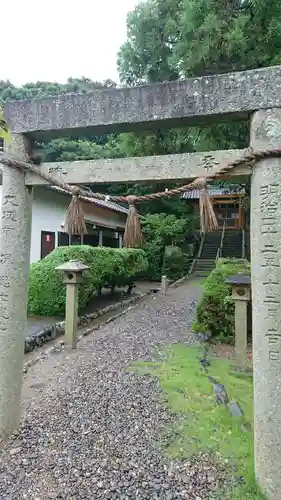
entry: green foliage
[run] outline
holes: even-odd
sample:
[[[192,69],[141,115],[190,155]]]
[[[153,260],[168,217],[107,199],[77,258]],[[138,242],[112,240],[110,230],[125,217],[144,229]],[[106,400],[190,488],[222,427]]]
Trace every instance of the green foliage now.
[[[145,252],[148,264],[147,268],[145,272],[142,277],[150,281],[158,281],[161,279],[164,249],[163,245],[159,245],[155,241],[148,242],[142,247]]]
[[[280,64],[281,34],[281,5],[279,0],[274,0],[269,4],[264,0],[149,0],[140,3],[127,17],[127,40],[120,49],[118,57],[118,66],[121,79],[128,84],[152,83],[159,81],[176,80],[183,76],[199,76]]]
[[[148,267],[146,273],[146,277],[153,281],[158,281],[166,271],[168,277],[177,279],[186,273],[186,259],[184,254],[178,246],[182,246],[188,233],[193,227],[193,218],[178,218],[174,215],[166,215],[164,212],[159,214],[152,214],[142,218],[142,227],[146,243],[143,247],[147,257],[148,263]],[[173,256],[164,258],[165,248],[172,245],[175,250]]]
[[[196,331],[210,332],[215,337],[227,342],[233,339],[234,331],[234,305],[231,296],[231,287],[225,283],[225,280],[232,275],[241,274],[250,274],[250,265],[248,261],[241,259],[219,259],[215,268],[205,282],[203,296],[198,303],[196,313],[196,322],[193,326]]]
[[[186,236],[188,232],[192,226],[192,219],[184,218],[178,218],[174,215],[167,215],[164,213],[154,214],[148,215],[142,219],[142,228],[145,236],[149,241],[154,240],[161,241],[163,245],[169,245],[173,244],[177,245],[183,243]]]
[[[4,102],[8,100],[17,100],[38,98],[54,96],[69,93],[86,93],[105,88],[112,88],[116,87],[116,83],[110,80],[106,80],[105,82],[95,82],[87,78],[69,78],[65,84],[54,82],[46,82],[40,81],[31,83],[27,83],[19,87],[14,86],[9,80],[4,81],[0,79],[0,102]]]
[[[185,254],[181,248],[177,246],[169,246],[165,248],[162,269],[162,274],[167,276],[171,280],[175,281],[179,279],[183,276],[187,274],[191,260],[189,256]]]
[[[4,115],[2,106],[0,104],[0,139],[2,139],[0,146],[1,146],[3,141],[5,141],[5,143],[9,143],[11,139],[11,135],[6,122],[4,118]]]
[[[209,355],[211,365],[208,369],[209,374],[226,387],[230,400],[238,401],[244,411],[245,417],[231,417],[227,408],[223,406],[215,404],[215,399],[210,382],[200,368],[200,349],[180,344],[169,346],[155,362],[138,361],[133,364],[130,370],[141,375],[147,375],[158,378],[166,400],[173,414],[179,417],[169,426],[165,430],[158,441],[166,447],[164,451],[171,460],[183,460],[202,452],[209,452],[220,466],[225,466],[226,477],[233,475],[233,469],[237,477],[242,476],[243,482],[229,485],[229,491],[213,491],[211,496],[217,499],[240,500],[265,500],[255,482],[254,461],[253,432],[241,432],[241,424],[252,423],[253,417],[253,388],[252,379],[248,377],[237,377],[231,372],[231,361]]]
[[[129,85],[137,85],[145,83],[153,83],[159,81],[174,80],[179,78],[179,70],[177,62],[171,60],[175,47],[181,35],[181,23],[183,7],[183,0],[147,0],[149,1],[139,3],[132,13],[128,13],[127,24],[127,40],[121,47],[118,57],[118,67],[121,80],[125,82]]]
[[[79,260],[90,267],[85,274],[83,283],[80,285],[79,296],[79,309],[83,310],[91,298],[102,286],[109,285],[126,285],[140,273],[145,271],[147,264],[144,252],[141,250],[129,249],[117,249],[102,247],[93,247],[85,245],[59,247],[41,261],[32,264],[30,268],[29,281],[28,309],[30,314],[36,315],[57,316],[63,315],[65,306],[65,287],[60,274],[55,268],[61,264],[71,259]]]

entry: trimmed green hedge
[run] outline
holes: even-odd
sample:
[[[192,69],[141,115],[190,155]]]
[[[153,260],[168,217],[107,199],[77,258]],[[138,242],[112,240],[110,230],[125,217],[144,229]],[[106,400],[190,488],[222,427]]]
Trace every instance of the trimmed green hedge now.
[[[103,247],[95,247],[84,245],[58,247],[44,259],[31,265],[29,275],[28,313],[35,315],[58,316],[64,315],[65,303],[65,285],[62,280],[62,276],[55,268],[61,264],[71,259],[76,259],[81,261],[90,268],[85,274],[84,282],[80,285],[79,294],[79,310],[82,310],[87,305],[93,294],[96,294],[102,286],[127,285],[141,273],[145,271],[147,263],[143,250],[135,249],[118,249]]]
[[[240,274],[245,274],[250,275],[250,265],[247,260],[239,259],[219,259],[215,268],[206,280],[204,286],[203,296],[197,305],[196,316],[196,321],[193,326],[193,329],[198,332],[210,332],[213,336],[218,338],[222,341],[228,342],[232,340],[234,335],[234,304],[231,298],[231,287],[225,283],[226,279],[233,275]]]

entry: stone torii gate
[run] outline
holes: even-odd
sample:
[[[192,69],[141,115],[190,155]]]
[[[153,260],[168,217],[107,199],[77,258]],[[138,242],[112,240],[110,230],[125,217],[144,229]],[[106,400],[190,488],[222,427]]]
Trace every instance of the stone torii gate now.
[[[281,147],[281,66],[269,68],[133,88],[102,90],[89,94],[71,94],[50,98],[8,102],[5,107],[5,116],[13,133],[9,155],[25,161],[35,139],[71,135],[135,131],[155,127],[173,127],[233,119],[251,118],[250,145],[256,150]],[[253,333],[255,436],[255,467],[257,480],[270,500],[281,500],[281,263],[281,158],[269,158],[257,162],[253,170],[248,166],[238,167],[230,174],[243,177],[251,175],[251,227],[253,314]],[[0,438],[10,434],[19,424],[24,341],[28,287],[32,187],[45,182],[33,173],[3,166],[3,192],[1,222],[0,279]],[[200,154],[187,154],[145,158],[68,162],[57,164],[44,164],[39,168],[44,172],[59,174],[69,184],[150,181],[186,181],[206,174],[205,165],[212,159],[214,172],[219,169],[219,163],[242,156],[242,151],[217,151]]]

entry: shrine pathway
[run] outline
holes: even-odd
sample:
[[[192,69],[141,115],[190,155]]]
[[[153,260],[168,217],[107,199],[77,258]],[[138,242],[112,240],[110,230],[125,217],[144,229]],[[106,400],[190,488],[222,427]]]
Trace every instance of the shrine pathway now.
[[[21,431],[11,439],[0,452],[0,500],[93,499],[134,499],[138,500],[207,499],[213,498],[210,489],[216,473],[203,457],[188,461],[169,464],[156,443],[160,433],[171,421],[172,417],[160,397],[162,393],[156,380],[131,373],[127,369],[132,360],[151,359],[156,348],[167,343],[183,341],[191,344],[195,338],[187,332],[194,317],[195,301],[201,291],[198,285],[190,283],[169,291],[167,296],[150,296],[116,321],[103,326],[97,331],[81,340],[76,351],[63,351],[52,354],[46,359],[35,364],[26,375],[23,392],[23,419]]]
[[[85,311],[85,313],[90,313],[103,308],[110,304],[115,303],[123,299],[128,297],[126,294],[124,289],[117,289],[116,294],[110,294],[109,290],[103,289],[103,293],[101,297],[95,296],[90,302]],[[27,320],[26,331],[26,337],[38,333],[50,325],[54,325],[58,321],[62,321],[64,318],[59,318],[44,316],[28,316]],[[142,293],[147,292],[151,288],[153,288],[153,284],[148,282],[137,282],[132,295],[137,292],[138,293]]]

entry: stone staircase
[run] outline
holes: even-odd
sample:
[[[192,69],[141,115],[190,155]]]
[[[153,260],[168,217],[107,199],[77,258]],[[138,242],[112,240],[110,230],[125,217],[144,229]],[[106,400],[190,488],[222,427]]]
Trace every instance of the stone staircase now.
[[[216,231],[218,232],[210,233],[205,235],[204,242],[201,254],[199,258],[197,258],[191,275],[192,279],[199,279],[207,277],[211,272],[215,266],[215,262],[218,249],[221,239],[221,231]]]
[[[196,259],[191,275],[191,279],[199,279],[206,278],[211,272],[214,269],[217,255],[217,252],[221,242],[222,232],[221,230],[213,233],[206,234],[204,240],[203,246],[200,257]],[[221,257],[242,258],[242,230],[225,230],[222,253]]]
[[[205,278],[211,273],[215,266],[215,260],[205,259],[197,259],[191,274],[191,278],[196,280],[197,279]]]
[[[242,231],[240,230],[231,230],[229,231],[225,231],[223,245],[222,253],[222,257],[238,258],[242,258]]]

